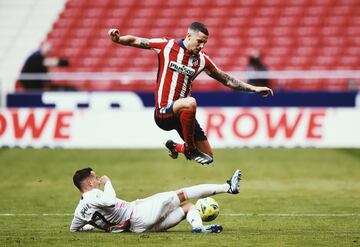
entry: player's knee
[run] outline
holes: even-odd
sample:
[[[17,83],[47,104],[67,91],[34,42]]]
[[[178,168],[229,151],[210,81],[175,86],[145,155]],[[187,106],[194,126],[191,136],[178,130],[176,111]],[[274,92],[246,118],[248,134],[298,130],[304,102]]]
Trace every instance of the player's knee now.
[[[181,206],[185,214],[186,215],[194,206],[194,204],[192,203],[186,203]]]
[[[179,113],[185,110],[190,111],[196,112],[196,109],[197,105],[196,101],[193,97],[189,97],[187,98],[183,98],[176,101],[173,106],[173,109],[175,113]]]
[[[189,110],[196,111],[197,103],[195,99],[196,98],[190,97],[188,99],[187,97],[186,104],[186,108]]]

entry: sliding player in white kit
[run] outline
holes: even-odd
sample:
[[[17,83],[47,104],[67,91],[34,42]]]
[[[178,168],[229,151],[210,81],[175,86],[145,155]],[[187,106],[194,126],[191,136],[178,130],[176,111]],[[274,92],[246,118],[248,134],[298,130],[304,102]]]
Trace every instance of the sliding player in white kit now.
[[[90,168],[85,168],[75,172],[73,179],[74,184],[81,191],[81,199],[75,211],[73,219],[69,230],[73,232],[80,231],[88,231],[97,228],[109,232],[122,232],[126,231],[131,232],[164,231],[175,226],[185,219],[191,224],[193,233],[220,233],[223,229],[221,225],[203,225],[200,215],[198,211],[193,204],[185,201],[190,199],[203,198],[212,195],[223,193],[238,194],[240,189],[239,182],[241,175],[240,171],[236,170],[231,178],[225,184],[203,184],[185,188],[175,191],[159,193],[143,199],[139,199],[131,202],[127,202],[116,197],[116,193],[108,176],[103,176],[98,179],[94,171]],[[104,190],[99,189],[103,184]]]

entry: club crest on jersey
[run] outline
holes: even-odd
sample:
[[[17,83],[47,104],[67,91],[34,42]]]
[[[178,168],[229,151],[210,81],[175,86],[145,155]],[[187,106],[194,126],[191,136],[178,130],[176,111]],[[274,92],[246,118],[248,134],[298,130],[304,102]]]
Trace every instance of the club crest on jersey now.
[[[192,68],[182,64],[172,61],[171,61],[169,65],[169,68],[174,71],[178,72],[191,77],[192,76],[195,74],[195,70]]]
[[[195,58],[197,57],[192,57],[192,60],[193,66],[198,66],[199,62],[199,59]]]

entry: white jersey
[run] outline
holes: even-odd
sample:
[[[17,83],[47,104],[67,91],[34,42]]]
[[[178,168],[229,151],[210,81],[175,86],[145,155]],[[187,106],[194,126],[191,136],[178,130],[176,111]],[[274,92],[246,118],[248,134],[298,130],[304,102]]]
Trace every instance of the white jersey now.
[[[77,231],[90,230],[95,227],[110,232],[119,232],[127,230],[130,218],[133,211],[134,204],[117,198],[113,187],[111,181],[107,181],[104,187],[104,191],[97,189],[92,190],[84,193],[75,210],[74,216],[69,230],[73,232]]]

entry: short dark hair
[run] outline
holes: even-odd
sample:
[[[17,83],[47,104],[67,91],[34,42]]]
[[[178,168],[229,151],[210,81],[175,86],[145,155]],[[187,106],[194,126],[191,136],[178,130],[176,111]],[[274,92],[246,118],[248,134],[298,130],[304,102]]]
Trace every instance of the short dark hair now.
[[[193,22],[190,26],[189,28],[190,30],[199,31],[203,33],[208,36],[209,34],[207,27],[202,23],[198,22]]]
[[[77,170],[73,176],[73,182],[76,187],[81,191],[81,182],[85,180],[86,178],[90,176],[91,172],[93,169],[89,167],[88,168],[84,168],[79,170]]]

